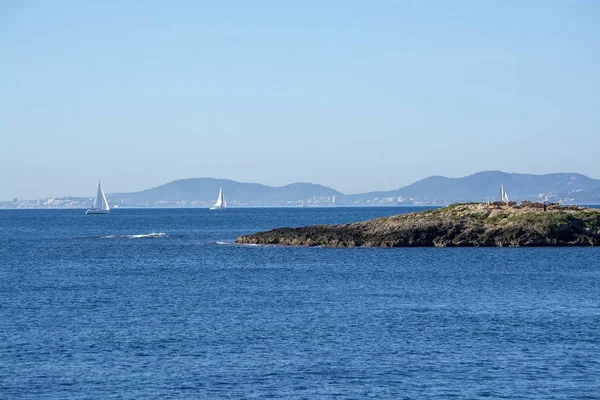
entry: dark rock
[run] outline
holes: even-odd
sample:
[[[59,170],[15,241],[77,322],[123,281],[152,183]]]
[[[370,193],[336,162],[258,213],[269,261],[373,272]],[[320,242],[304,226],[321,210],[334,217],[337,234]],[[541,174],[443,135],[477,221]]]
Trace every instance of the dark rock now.
[[[594,246],[600,244],[600,210],[574,206],[564,207],[553,205],[549,206],[546,212],[535,203],[531,203],[520,206],[475,203],[477,204],[456,204],[440,209],[376,219],[368,221],[341,225],[323,225],[295,228],[282,228],[240,237],[236,242],[242,244],[268,244],[292,246],[363,247],[428,247],[535,246]]]

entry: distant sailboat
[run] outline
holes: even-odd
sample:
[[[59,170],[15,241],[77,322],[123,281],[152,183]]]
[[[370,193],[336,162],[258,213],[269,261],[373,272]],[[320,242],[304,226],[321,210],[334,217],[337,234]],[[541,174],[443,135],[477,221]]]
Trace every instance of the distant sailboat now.
[[[506,191],[503,184],[501,184],[500,201],[507,203],[509,203],[510,200],[509,199]]]
[[[209,209],[213,210],[222,209],[226,208],[226,204],[225,202],[222,188],[220,188],[220,189],[217,201],[214,205],[214,206]]]
[[[92,208],[88,209],[85,214],[107,214],[110,212],[110,208],[108,204],[107,200],[101,186],[100,181],[99,181],[97,189],[97,193],[95,198],[93,202]]]

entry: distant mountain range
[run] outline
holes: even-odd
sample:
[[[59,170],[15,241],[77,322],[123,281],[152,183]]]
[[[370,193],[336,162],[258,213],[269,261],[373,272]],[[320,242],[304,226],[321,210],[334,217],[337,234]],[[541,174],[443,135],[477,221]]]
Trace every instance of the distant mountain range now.
[[[540,175],[509,173],[498,171],[487,171],[460,178],[450,178],[439,176],[433,176],[396,190],[381,192],[375,192],[345,196],[343,200],[351,202],[367,202],[376,199],[396,198],[396,202],[405,203],[423,202],[430,204],[442,204],[458,202],[481,201],[495,200],[499,198],[500,186],[504,185],[510,198],[516,200],[538,200],[572,202],[588,201],[595,198],[597,203],[600,190],[600,180],[593,179],[577,173],[557,173]]]
[[[600,180],[593,179],[577,173],[559,173],[540,175],[509,173],[498,171],[486,171],[460,178],[450,178],[439,176],[433,176],[395,190],[346,195],[332,188],[309,183],[296,183],[280,187],[275,187],[253,183],[242,183],[229,180],[206,178],[183,179],[140,192],[108,195],[111,202],[126,205],[171,205],[200,206],[209,205],[215,201],[221,186],[230,205],[276,206],[295,205],[378,205],[411,204],[439,205],[457,202],[497,200],[502,183],[505,187],[510,198],[516,200],[525,200],[556,201],[565,203],[600,203]]]
[[[178,180],[153,188],[137,192],[107,194],[110,206],[129,207],[208,207],[216,201],[219,190],[222,186],[228,206],[272,206],[395,205],[442,205],[457,202],[470,202],[495,200],[499,198],[501,183],[505,186],[510,200],[526,200],[556,202],[572,204],[600,204],[600,180],[594,179],[575,173],[557,173],[541,175],[510,173],[498,171],[487,171],[460,178],[450,178],[439,176],[433,176],[395,190],[346,195],[334,189],[325,186],[309,183],[295,183],[279,187],[275,187],[254,183],[243,183],[225,179],[195,178]],[[1,208],[53,207],[88,207],[91,203],[91,198],[64,197],[55,199],[0,203]]]
[[[192,178],[174,181],[154,188],[132,193],[112,194],[108,195],[109,202],[126,205],[155,205],[163,203],[167,205],[173,205],[196,206],[209,205],[215,202],[220,188],[222,188],[228,205],[251,205],[258,206],[294,204],[329,198],[329,202],[333,202],[333,196],[342,196],[342,193],[330,188],[320,185],[308,183],[295,183],[280,187],[275,187],[254,183],[243,183],[224,179],[202,178]]]

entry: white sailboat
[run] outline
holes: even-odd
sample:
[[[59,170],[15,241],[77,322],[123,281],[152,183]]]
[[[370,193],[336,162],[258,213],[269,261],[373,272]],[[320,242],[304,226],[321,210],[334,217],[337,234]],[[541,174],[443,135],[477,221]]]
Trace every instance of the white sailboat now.
[[[220,189],[217,201],[216,202],[210,209],[213,210],[222,209],[226,208],[226,202],[225,202],[222,188],[220,188]]]
[[[99,181],[97,189],[97,193],[95,198],[93,202],[92,208],[88,209],[85,214],[107,214],[111,211],[104,193],[102,189],[100,181]]]
[[[506,191],[503,184],[501,184],[500,201],[507,203],[509,203],[510,200],[509,199]]]

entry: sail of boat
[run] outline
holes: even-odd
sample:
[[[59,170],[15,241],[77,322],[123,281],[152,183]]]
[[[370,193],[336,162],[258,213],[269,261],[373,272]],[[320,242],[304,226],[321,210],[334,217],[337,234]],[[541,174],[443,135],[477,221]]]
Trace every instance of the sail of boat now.
[[[509,203],[509,199],[506,191],[503,184],[501,184],[500,201],[504,202]]]
[[[109,213],[110,209],[105,195],[101,186],[100,180],[98,183],[97,192],[96,196],[94,200],[91,208],[86,211],[86,214],[104,214]]]
[[[219,209],[227,207],[225,202],[222,188],[220,188],[220,189],[217,201],[211,209]]]

